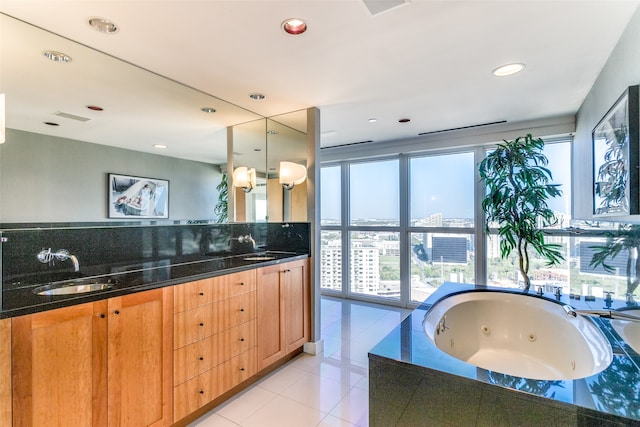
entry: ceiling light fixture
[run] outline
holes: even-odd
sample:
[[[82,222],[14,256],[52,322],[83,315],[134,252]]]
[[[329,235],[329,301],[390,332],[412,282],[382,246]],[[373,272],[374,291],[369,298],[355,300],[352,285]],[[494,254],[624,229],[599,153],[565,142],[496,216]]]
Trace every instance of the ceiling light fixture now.
[[[207,113],[215,113],[216,111],[217,110],[211,107],[202,107],[201,110],[202,112]]]
[[[99,106],[93,105],[88,105],[87,108],[93,111],[103,111],[103,108]]]
[[[372,118],[368,119],[368,121],[369,123],[373,123],[377,122],[377,119],[375,118]]]
[[[501,77],[509,76],[517,73],[521,71],[525,68],[525,64],[519,63],[510,63],[512,64],[507,64],[499,67],[493,70],[492,72],[494,76]]]
[[[93,17],[88,20],[88,24],[94,29],[99,32],[107,34],[112,34],[118,32],[119,28],[115,23],[107,19],[97,17]]]
[[[233,171],[232,178],[233,182],[233,186],[237,188],[241,188],[246,193],[252,192],[252,189],[256,187],[256,172],[255,168],[249,168],[242,166],[244,167],[238,167]]]
[[[67,63],[72,61],[71,57],[61,52],[53,51],[44,51],[43,54],[46,58],[52,61],[62,63]]]
[[[253,93],[249,95],[250,98],[254,100],[262,100],[266,98],[267,97],[263,94],[259,93]]]
[[[411,121],[411,119],[407,118],[402,118],[397,121],[400,123],[407,123]]]
[[[305,32],[308,27],[305,21],[299,18],[292,18],[285,20],[282,24],[282,28],[287,34],[294,35],[299,35]]]
[[[59,126],[59,124],[55,122],[42,122],[45,124],[49,126]]]
[[[154,144],[153,147],[157,149],[164,149],[168,148],[168,146],[163,144]]]
[[[307,174],[307,170],[305,166],[296,163],[285,161],[281,161],[279,165],[279,182],[285,190],[291,190],[296,185],[300,184],[306,180]]]

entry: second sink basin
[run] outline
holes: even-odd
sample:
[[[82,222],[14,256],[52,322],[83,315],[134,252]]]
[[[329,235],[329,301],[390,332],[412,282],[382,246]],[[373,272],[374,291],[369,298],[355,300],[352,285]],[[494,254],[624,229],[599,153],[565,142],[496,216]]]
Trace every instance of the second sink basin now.
[[[84,280],[72,280],[65,282],[55,283],[49,284],[35,288],[33,292],[38,295],[48,296],[81,294],[90,292],[101,291],[109,289],[117,282],[111,279],[98,280],[100,279],[88,280]]]

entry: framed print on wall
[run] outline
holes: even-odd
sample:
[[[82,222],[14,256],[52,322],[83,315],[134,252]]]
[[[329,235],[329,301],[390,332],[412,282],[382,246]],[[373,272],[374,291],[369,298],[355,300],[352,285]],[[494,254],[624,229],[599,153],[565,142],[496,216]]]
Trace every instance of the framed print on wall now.
[[[113,174],[111,172],[108,176],[108,218],[168,218],[169,182],[168,180]]]
[[[640,122],[639,99],[639,86],[635,85],[628,88],[599,122],[592,132],[593,154],[593,216],[617,216],[632,215],[640,213],[640,174],[638,168],[640,162],[639,133]]]

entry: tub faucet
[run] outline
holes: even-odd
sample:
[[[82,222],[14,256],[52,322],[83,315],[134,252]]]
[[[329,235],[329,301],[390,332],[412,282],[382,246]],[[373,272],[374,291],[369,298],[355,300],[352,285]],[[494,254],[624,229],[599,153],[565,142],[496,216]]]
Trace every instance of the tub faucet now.
[[[640,317],[629,314],[622,312],[613,310],[601,309],[591,309],[577,310],[567,304],[562,307],[567,314],[572,317],[577,317],[578,314],[585,316],[596,317],[608,319],[625,320],[629,321],[640,322]]]
[[[44,263],[53,264],[55,260],[63,261],[67,260],[71,261],[74,267],[74,271],[77,272],[79,271],[79,261],[77,257],[65,249],[60,249],[56,252],[52,252],[50,248],[41,250],[37,255],[38,262]]]

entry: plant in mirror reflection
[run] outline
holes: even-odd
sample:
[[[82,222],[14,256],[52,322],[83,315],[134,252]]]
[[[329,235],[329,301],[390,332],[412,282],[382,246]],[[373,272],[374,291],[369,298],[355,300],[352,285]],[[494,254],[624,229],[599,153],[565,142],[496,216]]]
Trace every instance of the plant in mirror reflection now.
[[[482,202],[482,208],[485,214],[485,228],[489,235],[491,225],[497,224],[497,233],[500,240],[500,252],[503,259],[507,258],[513,249],[517,250],[519,271],[524,281],[524,290],[528,292],[530,285],[529,271],[530,263],[528,250],[530,246],[547,261],[548,266],[558,264],[563,258],[560,244],[550,244],[545,242],[543,228],[557,224],[555,213],[548,207],[547,200],[562,195],[558,184],[551,184],[552,174],[547,167],[549,159],[543,154],[544,142],[539,138],[533,138],[531,134],[513,140],[501,143],[483,159],[479,166],[479,174],[486,188],[486,194]]]
[[[220,183],[215,187],[218,192],[218,202],[214,208],[214,212],[217,216],[216,223],[228,223],[228,176],[227,172],[223,172],[222,174]]]

